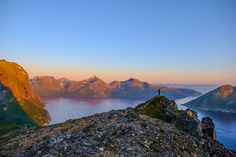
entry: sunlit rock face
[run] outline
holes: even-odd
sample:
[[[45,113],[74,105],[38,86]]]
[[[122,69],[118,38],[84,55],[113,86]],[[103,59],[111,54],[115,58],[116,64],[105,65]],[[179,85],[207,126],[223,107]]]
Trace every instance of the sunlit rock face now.
[[[230,95],[234,92],[233,86],[231,85],[226,85],[222,86],[216,91],[215,96],[218,98],[224,98]]]
[[[30,84],[29,83],[29,78],[27,72],[19,65],[13,62],[8,62],[4,60],[0,60],[0,80],[2,84],[11,90],[18,101],[30,100],[35,102],[40,103],[40,99],[39,98],[33,91]]]
[[[0,84],[1,91],[0,98],[2,106],[4,106],[3,110],[1,110],[0,121],[2,123],[8,122],[9,123],[14,123],[18,125],[23,125],[28,122],[32,120],[31,124],[33,124],[41,126],[49,122],[50,118],[48,112],[44,108],[44,106],[40,99],[34,92],[29,82],[29,78],[27,72],[19,65],[13,62],[8,62],[4,60],[0,60]],[[6,121],[10,119],[12,121]],[[24,119],[28,119],[25,121],[24,123]]]
[[[174,88],[170,88],[162,86],[158,86],[152,85],[146,82],[139,81],[138,79],[131,78],[125,81],[114,81],[108,84],[99,78],[95,76],[91,77],[91,78],[80,81],[73,81],[65,78],[57,79],[51,76],[37,76],[30,80],[34,91],[42,97],[91,97],[103,97],[133,98],[137,98],[148,99],[153,97],[157,94],[159,89],[161,88],[161,94],[171,99],[175,99],[182,98],[189,96],[193,96],[200,95],[200,93],[196,91],[188,89]]]
[[[45,97],[56,97],[60,96],[69,97],[109,97],[111,92],[111,90],[110,86],[100,79],[98,77],[94,76],[88,79],[80,81],[72,81],[65,78],[57,79],[51,76],[38,76],[36,77],[35,77],[30,81],[35,92],[39,94],[40,96]]]

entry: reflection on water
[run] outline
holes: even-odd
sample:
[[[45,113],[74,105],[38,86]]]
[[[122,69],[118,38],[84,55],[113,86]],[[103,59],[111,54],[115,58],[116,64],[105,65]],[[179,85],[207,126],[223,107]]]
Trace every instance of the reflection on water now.
[[[128,107],[134,107],[138,104],[139,104],[145,101],[141,100],[137,100],[121,99],[114,99],[110,98],[102,99],[89,99],[69,98],[56,98],[52,99],[47,99],[45,100],[46,104],[46,109],[48,110],[51,117],[51,121],[50,124],[55,124],[63,122],[69,119],[74,119],[92,115],[96,113],[100,113],[105,112],[112,110],[119,109],[124,109]]]
[[[179,110],[183,110],[187,109],[187,107],[180,104],[183,104],[197,98],[198,97],[186,97],[188,98],[184,98],[175,100],[176,103]]]
[[[46,107],[50,114],[52,119],[50,124],[54,124],[63,122],[70,119],[74,119],[92,115],[96,113],[106,112],[111,110],[120,109],[124,109],[128,107],[134,107],[146,100],[140,100],[118,99],[111,98],[101,99],[87,99],[65,98],[57,98],[55,99],[45,99]],[[207,111],[199,110],[193,109],[198,112],[199,118],[200,119],[203,117],[208,116],[212,118],[216,126],[217,139],[221,142],[228,148],[236,151],[236,114],[219,112]],[[185,110],[187,108],[181,105],[197,97],[189,97],[182,99],[176,100],[179,109]]]

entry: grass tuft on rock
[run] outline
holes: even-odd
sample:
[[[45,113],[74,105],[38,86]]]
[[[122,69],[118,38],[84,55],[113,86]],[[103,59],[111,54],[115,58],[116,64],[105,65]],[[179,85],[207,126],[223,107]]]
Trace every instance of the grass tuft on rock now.
[[[168,99],[166,97],[162,96],[158,96],[154,97],[154,98],[150,100],[145,103],[143,103],[137,106],[136,108],[140,110],[140,113],[151,117],[153,118],[157,118],[162,120],[166,122],[171,122],[171,117],[167,115],[165,110],[164,109],[164,105],[168,104],[170,103]]]

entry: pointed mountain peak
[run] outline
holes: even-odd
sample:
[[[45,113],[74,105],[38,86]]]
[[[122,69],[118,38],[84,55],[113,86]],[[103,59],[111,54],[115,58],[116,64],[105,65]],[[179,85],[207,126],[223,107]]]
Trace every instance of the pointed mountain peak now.
[[[106,84],[104,81],[96,76],[94,76],[90,78],[86,80],[84,80],[90,83],[98,82],[104,84]]]
[[[131,78],[125,81],[114,81],[109,84],[112,88],[127,88],[131,87],[144,88],[149,88],[151,85],[146,82],[141,82],[140,80],[133,78]]]
[[[132,83],[145,83],[135,78],[131,78],[123,82]]]
[[[119,83],[121,81],[115,81],[117,80],[113,81],[109,84],[115,83]]]
[[[122,86],[125,87],[123,86],[130,87],[135,87],[146,88],[150,85],[148,83],[140,81],[140,80],[133,78],[131,78],[125,81],[123,81],[119,83],[122,85],[119,85]],[[114,84],[113,82],[113,86],[115,84],[115,86],[119,86],[116,84],[118,84],[119,82],[115,82]]]
[[[114,88],[118,88],[120,86],[121,82],[119,81],[115,81],[117,80],[113,81],[109,84],[110,86],[110,87]]]
[[[87,80],[102,80],[96,76],[92,76],[92,77]]]
[[[139,79],[131,78],[126,81],[134,81]]]
[[[227,97],[227,96],[232,94],[234,90],[233,86],[231,85],[224,85],[220,87],[216,90],[215,96],[221,98]]]
[[[133,83],[131,82],[136,82],[143,83],[141,81],[135,78],[131,78],[129,79],[123,82]]]

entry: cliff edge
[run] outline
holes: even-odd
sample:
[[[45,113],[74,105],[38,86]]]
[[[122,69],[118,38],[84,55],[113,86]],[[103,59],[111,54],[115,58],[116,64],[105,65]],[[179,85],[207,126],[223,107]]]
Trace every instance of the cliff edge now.
[[[25,126],[31,126],[33,125],[42,126],[50,121],[50,117],[47,111],[37,95],[33,91],[29,82],[29,78],[27,72],[19,65],[13,62],[9,62],[4,60],[0,60],[0,135],[9,129],[14,128]]]

